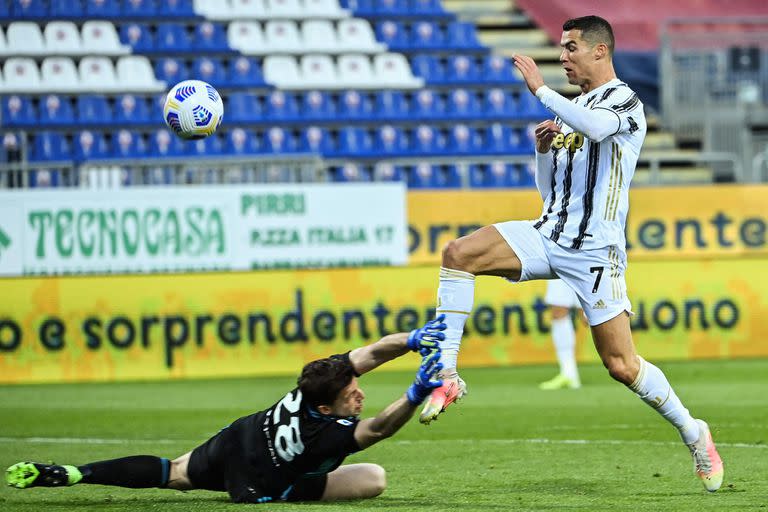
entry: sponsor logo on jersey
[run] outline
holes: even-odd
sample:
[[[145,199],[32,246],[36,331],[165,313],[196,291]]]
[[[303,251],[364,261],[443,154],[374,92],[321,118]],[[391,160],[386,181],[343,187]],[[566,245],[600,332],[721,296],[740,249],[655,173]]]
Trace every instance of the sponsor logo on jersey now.
[[[574,153],[583,147],[585,138],[583,134],[579,132],[572,132],[568,134],[558,133],[553,139],[551,145],[552,148],[557,149],[567,148],[569,152]]]

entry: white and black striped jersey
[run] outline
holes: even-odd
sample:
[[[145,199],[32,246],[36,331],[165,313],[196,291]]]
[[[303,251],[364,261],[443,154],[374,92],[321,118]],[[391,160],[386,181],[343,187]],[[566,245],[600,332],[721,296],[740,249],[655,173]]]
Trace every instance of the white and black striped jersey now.
[[[647,128],[642,103],[635,92],[621,80],[613,79],[605,84],[570,101],[545,85],[535,92],[545,106],[556,115],[555,121],[562,130],[554,139],[549,153],[537,153],[536,164],[537,185],[544,201],[543,213],[534,225],[542,234],[563,247],[575,249],[595,249],[613,245],[625,248],[625,224],[629,206],[628,191]]]

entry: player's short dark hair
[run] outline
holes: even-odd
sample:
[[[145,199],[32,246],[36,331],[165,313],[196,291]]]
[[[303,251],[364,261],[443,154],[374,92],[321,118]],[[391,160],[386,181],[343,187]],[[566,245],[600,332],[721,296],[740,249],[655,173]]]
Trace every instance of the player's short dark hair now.
[[[316,407],[320,405],[331,405],[345,387],[349,385],[355,375],[353,368],[348,362],[333,358],[325,358],[313,361],[305,365],[298,380],[298,386],[304,398],[311,406]]]
[[[615,46],[615,41],[612,28],[609,22],[601,17],[593,15],[569,19],[563,25],[563,31],[576,30],[580,30],[582,34],[582,38],[593,46],[599,43],[606,44],[611,55],[613,55]]]

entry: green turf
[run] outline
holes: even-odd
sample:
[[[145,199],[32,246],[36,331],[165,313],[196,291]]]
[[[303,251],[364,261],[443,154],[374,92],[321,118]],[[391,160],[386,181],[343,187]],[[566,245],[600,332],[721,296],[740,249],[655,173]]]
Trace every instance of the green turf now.
[[[540,392],[535,384],[551,376],[552,367],[464,370],[471,394],[428,428],[414,420],[395,436],[347,460],[376,462],[388,469],[388,490],[376,500],[329,504],[260,504],[261,509],[287,511],[380,510],[617,511],[768,511],[768,360],[660,364],[693,414],[709,421],[726,465],[725,483],[718,493],[708,495],[693,474],[689,455],[673,429],[623,387],[611,381],[600,366],[582,367],[584,389],[577,391]],[[0,467],[24,460],[77,464],[131,454],[154,454],[171,458],[190,449],[235,418],[275,402],[291,387],[293,378],[119,384],[0,387]],[[229,504],[226,495],[199,491],[186,493],[155,489],[138,491],[98,486],[79,485],[71,488],[17,490],[3,486],[0,492],[0,511],[188,511],[242,510],[244,506]],[[368,396],[366,414],[374,413],[405,390],[411,376],[387,372],[367,376],[361,381]]]

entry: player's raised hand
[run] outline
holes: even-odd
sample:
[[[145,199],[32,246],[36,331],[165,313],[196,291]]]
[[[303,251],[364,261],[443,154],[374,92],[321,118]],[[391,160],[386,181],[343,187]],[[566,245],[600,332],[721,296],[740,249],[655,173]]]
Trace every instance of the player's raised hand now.
[[[516,54],[513,56],[514,64],[521,73],[531,93],[535,94],[536,90],[545,84],[539,68],[533,59],[524,55]]]
[[[442,314],[434,319],[429,321],[423,326],[410,332],[407,342],[407,347],[413,351],[418,351],[425,357],[429,352],[440,348],[439,342],[445,340],[445,333],[443,332],[447,327],[444,322],[445,316]]]
[[[535,129],[536,150],[540,153],[545,153],[549,152],[553,138],[559,133],[561,132],[560,128],[553,120],[545,120],[537,125]]]
[[[439,349],[431,352],[423,358],[414,382],[407,391],[407,397],[410,402],[415,405],[419,405],[431,394],[432,390],[443,385],[443,380],[437,378],[438,373],[442,370],[443,364],[438,362],[441,354]]]

